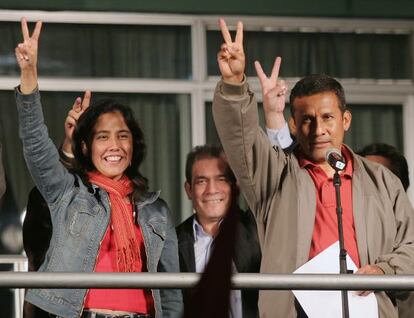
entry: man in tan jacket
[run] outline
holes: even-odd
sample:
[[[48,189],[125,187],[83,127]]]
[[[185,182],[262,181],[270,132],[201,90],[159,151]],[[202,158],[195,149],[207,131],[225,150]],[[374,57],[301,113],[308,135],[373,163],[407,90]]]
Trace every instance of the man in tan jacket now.
[[[243,27],[240,21],[237,26],[236,38],[233,42],[224,20],[219,20],[224,42],[217,56],[222,79],[217,86],[213,103],[213,113],[216,127],[228,159],[250,208],[255,213],[263,256],[261,267],[262,273],[291,273],[337,240],[337,222],[335,208],[335,197],[332,184],[333,168],[324,160],[327,149],[334,148],[340,150],[346,161],[346,169],[340,174],[341,184],[345,246],[350,256],[359,268],[357,274],[414,274],[414,212],[398,178],[382,166],[368,161],[352,152],[343,142],[345,133],[350,127],[352,116],[346,108],[344,92],[341,84],[331,77],[322,75],[308,76],[299,81],[292,90],[290,99],[291,107],[290,129],[295,136],[298,146],[291,152],[285,152],[278,148],[272,148],[265,134],[259,127],[256,100],[248,85],[244,74],[245,58],[243,47]],[[298,317],[293,294],[289,291],[260,291],[259,309],[261,318],[279,317],[288,318]],[[283,100],[286,91],[277,80],[281,61],[277,57],[270,77],[266,76],[257,61],[255,65],[263,90],[264,106],[272,108]],[[394,304],[397,293],[375,292],[381,317],[399,317]],[[360,295],[367,295],[370,291],[361,291]]]

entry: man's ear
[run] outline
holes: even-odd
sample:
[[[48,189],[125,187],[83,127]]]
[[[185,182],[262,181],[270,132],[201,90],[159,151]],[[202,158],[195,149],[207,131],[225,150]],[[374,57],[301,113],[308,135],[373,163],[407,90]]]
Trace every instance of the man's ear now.
[[[82,148],[82,152],[84,156],[85,155],[86,156],[88,152],[88,150],[85,142],[83,140],[81,144]]]
[[[352,115],[350,111],[348,110],[346,110],[343,115],[343,120],[344,130],[347,132],[350,127],[352,119]]]
[[[186,181],[184,184],[184,186],[187,196],[189,200],[192,200],[192,197],[191,184],[190,184]]]
[[[290,116],[288,120],[288,124],[290,132],[293,136],[296,136],[297,129],[295,119],[294,120],[293,116]]]

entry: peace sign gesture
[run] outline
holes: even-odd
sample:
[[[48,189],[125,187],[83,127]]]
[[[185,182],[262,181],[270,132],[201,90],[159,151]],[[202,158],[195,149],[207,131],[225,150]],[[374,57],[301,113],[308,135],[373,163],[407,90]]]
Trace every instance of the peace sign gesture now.
[[[270,77],[267,77],[262,68],[260,63],[257,61],[254,63],[257,75],[259,79],[262,88],[263,104],[265,115],[266,126],[269,128],[276,129],[282,128],[285,122],[283,115],[283,111],[285,107],[285,97],[287,90],[287,86],[284,80],[278,79],[281,62],[281,57],[276,57]]]
[[[91,95],[91,91],[87,90],[86,90],[84,94],[83,99],[81,97],[77,97],[72,107],[69,111],[65,120],[64,126],[65,128],[65,137],[71,141],[72,139],[73,132],[77,124],[77,122],[79,118],[85,111],[89,106],[90,105]]]
[[[233,42],[230,33],[226,24],[224,20],[220,18],[219,23],[222,35],[225,43],[223,43],[217,57],[218,62],[221,74],[225,82],[240,83],[243,79],[245,67],[245,56],[243,48],[243,24],[239,21],[237,24],[237,29],[236,33],[235,42]]]
[[[81,97],[77,97],[72,107],[69,111],[65,120],[64,126],[65,130],[65,138],[62,146],[62,150],[67,154],[72,154],[72,139],[74,130],[80,117],[86,110],[89,107],[91,98],[91,91],[86,90],[84,94],[83,99]]]
[[[26,19],[22,18],[21,22],[21,26],[23,38],[23,43],[18,44],[15,50],[16,57],[21,70],[31,67],[36,67],[37,61],[38,41],[40,34],[42,24],[41,20],[37,22],[34,30],[32,36],[30,36]]]
[[[21,71],[21,89],[22,93],[29,93],[35,89],[37,85],[37,68],[38,46],[38,41],[40,34],[42,25],[41,21],[36,22],[35,28],[31,36],[30,35],[26,19],[22,18],[21,22],[21,26],[23,38],[23,43],[19,43],[15,49],[15,55]]]

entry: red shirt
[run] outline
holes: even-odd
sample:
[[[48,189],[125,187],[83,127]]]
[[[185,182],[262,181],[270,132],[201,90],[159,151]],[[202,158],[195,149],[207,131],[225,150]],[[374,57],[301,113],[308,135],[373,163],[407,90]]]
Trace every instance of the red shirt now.
[[[123,311],[147,314],[148,313],[154,314],[154,304],[151,291],[140,289],[90,289],[87,293],[84,306],[85,308],[106,309],[117,311]],[[109,225],[100,247],[96,264],[95,272],[117,272],[116,257],[116,251],[112,227]],[[137,272],[146,272],[145,247],[141,230],[139,226],[135,226],[135,232],[140,248],[140,254],[142,258],[136,268]],[[131,219],[133,214],[132,203],[127,206],[131,212]]]
[[[335,189],[332,178],[328,178],[326,174],[321,168],[305,158],[299,158],[299,163],[301,167],[306,169],[310,175],[315,185],[316,195],[316,207],[315,220],[309,257],[311,259],[327,248],[339,239],[338,232]],[[341,203],[343,211],[342,218],[345,247],[349,255],[358,268],[360,264],[353,217],[352,196],[352,176],[353,172],[352,155],[346,147],[342,147],[342,153],[347,163],[345,170],[340,174],[341,182]]]

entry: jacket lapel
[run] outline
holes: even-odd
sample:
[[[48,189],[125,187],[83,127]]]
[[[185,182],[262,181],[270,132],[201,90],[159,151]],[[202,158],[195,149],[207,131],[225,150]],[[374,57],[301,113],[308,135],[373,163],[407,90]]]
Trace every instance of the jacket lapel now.
[[[368,264],[367,236],[366,227],[366,216],[363,211],[368,211],[369,205],[369,197],[363,194],[367,192],[362,187],[362,178],[361,163],[359,159],[353,154],[354,162],[354,169],[352,183],[352,194],[353,212],[355,231],[359,255],[361,266],[367,264]]]
[[[236,229],[236,237],[234,255],[234,262],[238,273],[244,272],[248,272],[248,265],[250,258],[247,250],[253,248],[253,242],[249,241],[248,234],[246,230],[241,221],[241,217],[242,217],[241,213],[246,213],[242,211],[238,211]],[[250,213],[252,212],[247,212]]]
[[[315,219],[316,205],[316,196],[314,184],[308,172],[304,169],[299,169],[298,174],[299,174],[298,179],[301,182],[297,182],[298,186],[297,193],[297,202],[298,206],[297,208],[298,214],[297,227],[297,246],[296,269],[308,261]]]
[[[194,216],[189,217],[182,225],[181,229],[177,232],[178,238],[178,245],[180,261],[180,268],[181,272],[196,272],[195,262],[194,243],[193,220]]]

